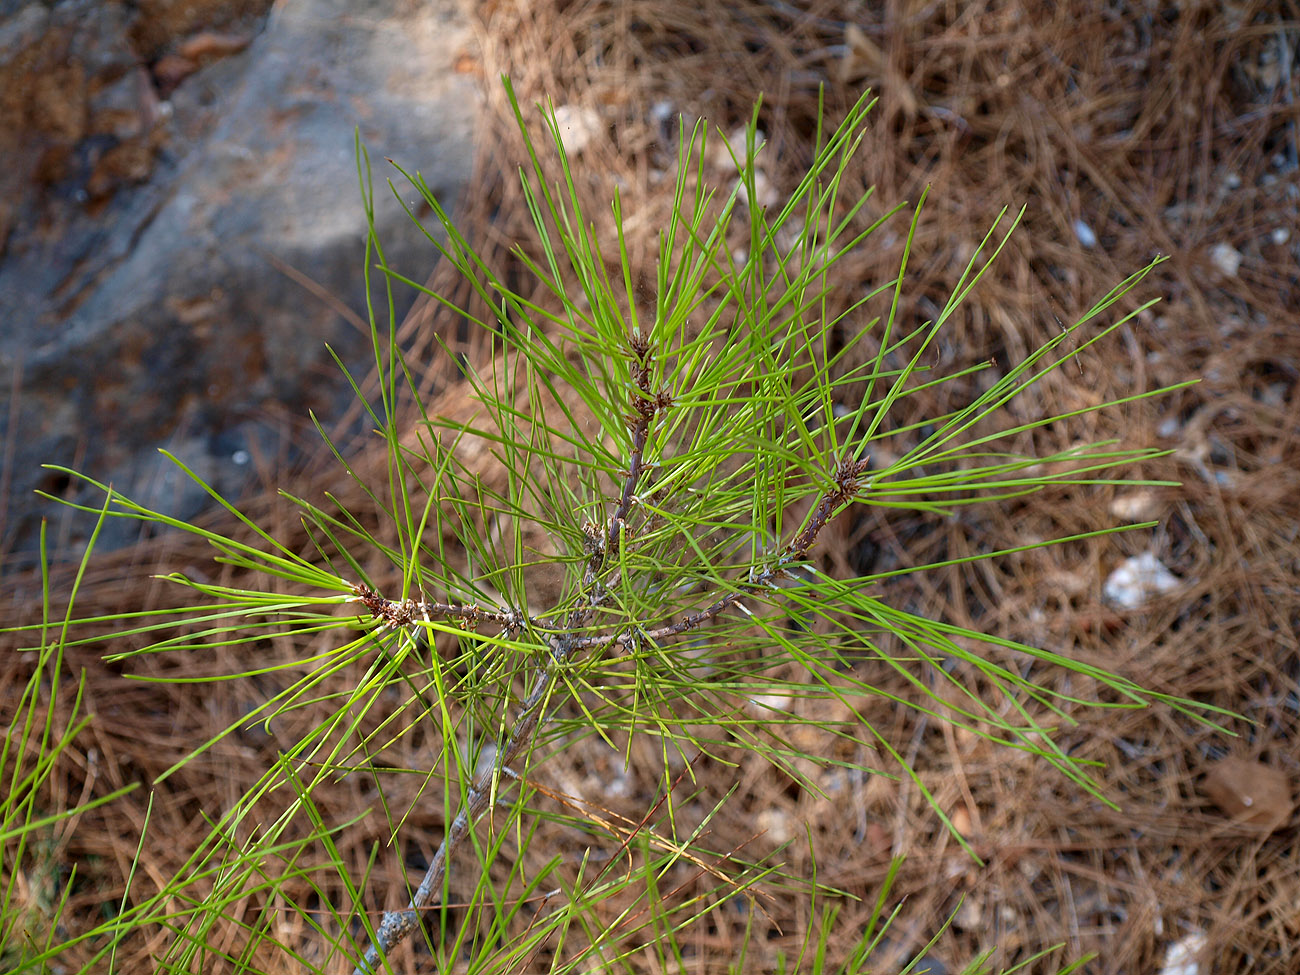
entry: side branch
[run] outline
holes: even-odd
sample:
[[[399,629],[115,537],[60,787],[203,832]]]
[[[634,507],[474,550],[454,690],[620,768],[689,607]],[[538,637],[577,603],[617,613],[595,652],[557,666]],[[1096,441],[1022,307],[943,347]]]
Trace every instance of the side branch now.
[[[353,594],[370,612],[373,618],[381,620],[387,628],[397,629],[435,620],[456,619],[472,627],[482,623],[492,623],[514,632],[535,621],[520,611],[505,611],[483,608],[475,604],[454,604],[407,599],[400,601],[390,601],[361,582],[352,587]]]
[[[640,631],[641,638],[656,641],[686,633],[719,616],[746,596],[758,594],[786,575],[786,567],[792,563],[804,560],[824,527],[830,522],[843,504],[851,502],[861,488],[859,478],[868,470],[869,460],[840,460],[834,473],[835,487],[822,495],[810,519],[774,563],[748,581],[740,584],[700,611],[654,629]],[[633,631],[621,631],[617,633],[572,639],[569,645],[573,651],[624,645],[633,638]]]
[[[672,404],[671,396],[665,391],[652,392],[650,379],[652,358],[649,341],[635,333],[629,340],[634,362],[632,373],[634,391],[631,397],[631,413],[626,417],[632,437],[632,447],[620,497],[615,510],[607,523],[603,547],[598,554],[594,570],[597,574],[610,559],[616,557],[620,541],[620,529],[627,519],[635,502],[636,492],[641,476],[647,468],[644,457],[652,422],[656,415],[666,411]]]
[[[636,500],[636,492],[642,476],[650,466],[644,459],[653,420],[672,406],[672,397],[664,388],[654,393],[651,388],[652,351],[648,340],[637,332],[629,336],[629,346],[633,359],[630,404],[631,412],[625,417],[631,434],[631,449],[618,502],[603,529],[590,524],[583,527],[588,537],[586,570],[583,581],[586,591],[568,615],[565,647],[571,645],[573,633],[581,629],[591,617],[593,611],[606,597],[607,593],[600,580],[600,575],[609,563],[617,559],[628,519]]]
[[[809,522],[795,537],[786,550],[785,560],[801,560],[807,557],[820,532],[832,518],[840,506],[852,500],[861,488],[859,479],[869,468],[869,460],[865,458],[858,461],[843,459],[839,460],[833,475],[835,488],[823,494]]]

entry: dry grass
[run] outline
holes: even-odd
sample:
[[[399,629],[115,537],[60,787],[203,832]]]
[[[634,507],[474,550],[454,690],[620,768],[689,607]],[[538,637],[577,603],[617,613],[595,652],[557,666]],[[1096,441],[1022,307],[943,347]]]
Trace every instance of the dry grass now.
[[[491,92],[478,190],[464,219],[499,260],[526,225],[512,171],[521,157],[495,76],[508,71],[525,103],[540,98],[598,113],[600,124],[573,166],[599,214],[614,182],[621,186],[634,264],[646,270],[668,204],[661,175],[673,147],[661,119],[678,112],[735,128],[763,92],[764,168],[779,194],[807,165],[821,83],[832,118],[868,83],[882,95],[853,179],[883,208],[933,187],[917,237],[903,321],[931,317],[999,207],[1027,203],[1026,223],[941,345],[939,366],[1021,358],[1158,251],[1170,257],[1143,290],[1164,302],[1044,386],[1021,410],[1072,409],[1195,377],[1200,385],[1039,433],[1018,446],[1039,451],[1107,437],[1175,451],[1140,473],[1184,484],[1145,497],[1159,529],[1064,546],[893,583],[884,593],[894,604],[1107,666],[1145,685],[1242,712],[1233,739],[1165,711],[1085,713],[1065,738],[1077,754],[1099,760],[1112,811],[1030,761],[869,700],[863,712],[906,754],[988,864],[978,868],[947,836],[918,792],[883,777],[851,784],[851,815],[756,763],[708,785],[701,802],[740,779],[738,802],[712,825],[711,847],[759,853],[810,826],[821,879],[871,901],[893,853],[909,854],[895,894],[908,896],[893,937],[898,951],[918,949],[965,895],[956,922],[932,953],[955,968],[994,944],[1002,966],[1061,940],[1067,957],[1098,950],[1097,972],[1157,972],[1168,944],[1195,930],[1206,933],[1206,972],[1300,971],[1300,849],[1292,817],[1273,833],[1236,827],[1204,795],[1201,778],[1216,757],[1257,759],[1293,780],[1299,775],[1300,479],[1300,209],[1298,84],[1291,75],[1300,39],[1300,8],[1293,4],[974,4],[825,0],[798,14],[791,3],[487,0],[476,7],[481,46],[466,55]],[[154,776],[256,704],[256,681],[211,687],[127,682],[85,653],[93,724],[60,774],[65,799]],[[840,570],[919,564],[1114,524],[1114,491],[1082,488],[971,509],[958,520],[868,514],[846,529],[829,563]],[[157,792],[141,883],[170,877],[203,818],[228,808],[295,728],[232,735]],[[73,917],[119,897],[143,817],[143,796],[84,817],[60,841],[64,862],[96,863],[73,897]],[[655,787],[654,755],[622,774],[595,747],[568,751],[538,778],[551,789],[637,818]],[[159,538],[96,568],[82,608],[155,604],[154,569],[206,571],[204,552]],[[1150,549],[1184,581],[1179,589],[1141,611],[1117,611],[1102,598],[1102,581],[1123,557]],[[749,954],[755,972],[806,932],[807,906],[775,895],[766,906],[782,930]],[[692,940],[698,972],[726,970],[746,918]],[[897,243],[871,246],[846,269],[850,285],[884,279],[897,264]],[[135,670],[225,673],[238,667],[232,650],[205,660],[143,661]],[[408,823],[407,850],[432,852],[442,826],[440,801]],[[422,308],[405,325],[419,360],[437,363],[429,334],[451,326]],[[324,812],[345,819],[374,798],[360,776],[329,795]],[[373,818],[340,839],[358,873],[384,826]],[[269,495],[253,511],[281,538],[298,529]],[[425,378],[430,395],[456,403],[451,370],[435,364]],[[372,889],[401,882],[400,865],[380,858]],[[261,660],[292,660],[302,647],[259,646]],[[559,830],[538,846],[549,856],[573,843]],[[140,942],[126,970],[146,970],[151,946]],[[394,761],[420,766],[418,735]],[[796,842],[788,860],[797,873],[809,860]],[[601,787],[625,773],[618,799]],[[475,336],[451,335],[476,357]],[[321,484],[324,461],[302,483]],[[847,939],[858,910],[842,914]],[[951,398],[913,405],[940,411]],[[20,676],[10,656],[3,681]]]

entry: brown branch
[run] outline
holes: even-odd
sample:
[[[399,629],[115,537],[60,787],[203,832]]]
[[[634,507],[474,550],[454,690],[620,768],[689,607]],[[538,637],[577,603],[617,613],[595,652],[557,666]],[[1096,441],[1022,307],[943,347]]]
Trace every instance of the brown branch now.
[[[606,591],[600,580],[600,575],[611,560],[617,558],[642,475],[652,466],[645,462],[645,452],[653,419],[672,406],[671,394],[662,389],[656,393],[651,392],[651,372],[653,360],[649,341],[637,331],[629,337],[629,348],[633,359],[632,374],[631,413],[625,417],[631,434],[631,450],[619,500],[602,533],[594,526],[583,526],[588,538],[588,558],[584,581],[589,590],[582,595],[569,615],[566,626],[570,638],[589,621],[594,610],[606,598]]]
[[[633,383],[635,390],[631,398],[632,414],[626,417],[632,434],[632,447],[628,469],[625,473],[622,493],[615,511],[608,522],[602,562],[606,561],[615,553],[619,542],[620,528],[630,513],[639,479],[644,469],[644,453],[651,423],[657,411],[656,402],[650,391],[650,371],[651,359],[648,341],[636,334],[629,342],[636,361],[633,368]]]
[[[859,477],[869,469],[869,461],[865,458],[859,461],[843,459],[838,461],[834,474],[835,488],[823,495],[809,522],[791,542],[786,551],[788,559],[801,560],[806,558],[818,535],[842,505],[852,500],[860,489]]]
[[[496,624],[512,632],[536,621],[517,610],[507,611],[483,608],[475,604],[455,604],[407,599],[399,601],[388,600],[361,582],[352,587],[353,594],[370,612],[373,618],[381,620],[387,628],[397,629],[435,620],[456,619],[472,627],[486,622]]]
[[[641,476],[647,468],[644,458],[651,425],[656,415],[665,411],[671,406],[671,398],[667,392],[652,393],[650,382],[652,356],[648,341],[637,332],[628,341],[634,361],[632,372],[633,392],[631,398],[632,413],[626,417],[631,432],[632,447],[619,501],[606,526],[605,543],[601,551],[597,572],[612,558],[616,558],[620,542],[620,530],[627,520],[636,498],[636,492]]]

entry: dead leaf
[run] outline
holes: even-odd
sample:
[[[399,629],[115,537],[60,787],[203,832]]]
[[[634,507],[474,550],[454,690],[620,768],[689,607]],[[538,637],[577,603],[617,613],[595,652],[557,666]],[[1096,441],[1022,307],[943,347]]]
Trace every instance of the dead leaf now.
[[[201,31],[188,38],[177,47],[177,54],[182,58],[200,63],[219,58],[226,57],[241,51],[251,43],[253,35],[244,33],[223,33],[208,31]]]
[[[872,41],[857,25],[849,23],[845,29],[845,54],[840,65],[840,76],[842,81],[846,83],[862,78],[882,79],[885,72],[885,56],[881,48]]]
[[[950,821],[954,829],[964,838],[970,839],[972,828],[972,819],[969,811],[965,805],[959,807],[951,814]]]
[[[839,65],[840,78],[846,85],[861,78],[879,83],[883,92],[898,100],[898,105],[909,118],[915,117],[920,108],[920,104],[905,75],[890,62],[883,49],[878,45],[858,26],[850,23],[845,26],[845,53]]]
[[[1229,757],[1216,763],[1210,768],[1202,789],[1222,811],[1235,821],[1260,827],[1271,833],[1283,825],[1290,817],[1294,807],[1291,781],[1285,773],[1275,767],[1256,761]]]
[[[868,824],[865,836],[865,842],[867,847],[871,852],[873,856],[883,857],[889,855],[892,849],[892,839],[886,828],[877,822],[873,821]]]

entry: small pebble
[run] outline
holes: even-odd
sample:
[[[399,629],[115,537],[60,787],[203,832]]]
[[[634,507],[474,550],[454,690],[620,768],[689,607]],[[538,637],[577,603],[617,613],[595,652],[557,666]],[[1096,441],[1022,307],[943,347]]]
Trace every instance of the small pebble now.
[[[600,115],[592,108],[569,105],[563,105],[555,108],[555,120],[566,154],[571,157],[583,151],[602,132],[603,122]]]
[[[1221,273],[1228,277],[1237,277],[1242,259],[1242,254],[1230,245],[1225,243],[1218,243],[1210,250],[1210,260]]]
[[[1177,942],[1171,944],[1167,947],[1162,966],[1158,971],[1158,975],[1202,975],[1198,959],[1206,947],[1206,937],[1204,933],[1195,931]]]
[[[1138,556],[1127,559],[1112,572],[1103,585],[1103,597],[1120,608],[1132,610],[1140,608],[1154,597],[1173,591],[1182,585],[1182,581],[1174,575],[1149,551]]]

